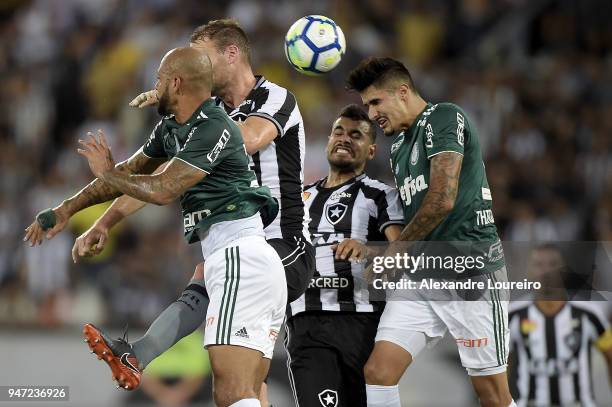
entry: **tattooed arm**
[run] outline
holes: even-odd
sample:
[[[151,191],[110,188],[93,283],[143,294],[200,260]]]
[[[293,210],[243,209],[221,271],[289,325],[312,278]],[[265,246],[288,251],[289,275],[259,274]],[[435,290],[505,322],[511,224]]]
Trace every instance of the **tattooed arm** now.
[[[122,192],[105,182],[99,178],[97,178],[72,197],[64,201],[61,206],[70,216],[83,209],[121,196]],[[149,158],[143,153],[141,147],[131,158],[116,165],[116,170],[128,174],[134,173],[149,174],[159,166],[162,160]]]
[[[206,176],[205,172],[190,165],[185,162],[178,159],[172,159],[163,171],[157,174],[151,175],[138,175],[126,173],[115,168],[107,171],[101,174],[101,178],[109,185],[125,194],[142,201],[152,203],[159,205],[165,205],[173,201],[179,197],[188,189],[200,181]]]
[[[65,228],[70,218],[76,213],[83,209],[115,198],[123,194],[97,177],[90,183],[73,196],[65,200],[59,205],[52,209],[55,223],[53,227],[45,231],[36,219],[31,224],[25,231],[26,232],[23,240],[29,242],[30,246],[41,244],[44,236],[50,239]],[[146,174],[150,173],[158,167],[164,160],[151,158],[145,155],[141,148],[128,159],[120,163],[116,167],[117,170],[127,173],[142,173]]]
[[[452,210],[454,206],[459,186],[459,179],[463,155],[452,152],[443,152],[436,155],[431,158],[430,172],[430,184],[425,196],[420,207],[411,221],[403,229],[398,240],[403,241],[418,241],[422,240],[434,230]]]

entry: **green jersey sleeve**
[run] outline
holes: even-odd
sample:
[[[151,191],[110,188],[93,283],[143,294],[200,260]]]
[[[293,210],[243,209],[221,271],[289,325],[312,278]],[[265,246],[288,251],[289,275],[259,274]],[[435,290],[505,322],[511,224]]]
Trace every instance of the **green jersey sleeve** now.
[[[430,159],[435,155],[444,152],[455,152],[464,155],[464,146],[465,120],[464,113],[456,106],[452,104],[439,104],[436,109],[432,112],[426,124],[425,133],[426,137],[425,146],[427,158]]]
[[[236,132],[232,132],[226,122],[212,118],[197,126],[192,128],[183,147],[175,157],[209,174],[210,174],[217,165],[234,152],[232,146],[235,142],[230,142],[231,138],[236,136]]]
[[[163,144],[163,137],[162,124],[163,120],[160,120],[151,133],[148,139],[143,147],[143,153],[147,156],[151,158],[162,158],[167,159],[167,155],[164,149]]]

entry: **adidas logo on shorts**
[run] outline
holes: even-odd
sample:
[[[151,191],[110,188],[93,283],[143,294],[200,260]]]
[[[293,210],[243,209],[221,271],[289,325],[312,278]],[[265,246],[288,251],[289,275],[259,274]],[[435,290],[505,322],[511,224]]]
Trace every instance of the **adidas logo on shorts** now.
[[[249,336],[247,331],[245,327],[243,327],[235,333],[235,336],[242,337],[248,339],[249,339]]]

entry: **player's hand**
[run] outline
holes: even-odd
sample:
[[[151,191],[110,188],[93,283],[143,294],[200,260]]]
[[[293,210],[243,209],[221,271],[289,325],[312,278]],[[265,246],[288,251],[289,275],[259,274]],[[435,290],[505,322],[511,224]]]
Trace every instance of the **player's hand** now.
[[[104,173],[115,168],[115,163],[112,156],[111,151],[106,141],[104,134],[102,130],[98,130],[98,137],[97,139],[91,131],[87,133],[89,139],[85,140],[78,140],[82,148],[77,149],[77,152],[87,158],[89,166],[94,176],[101,179]]]
[[[128,106],[141,108],[157,104],[159,100],[157,90],[149,90],[151,91],[144,92],[139,95],[130,102]]]
[[[57,207],[52,209],[48,209],[40,212],[30,226],[25,229],[25,235],[23,239],[24,242],[29,242],[30,247],[42,244],[43,236],[50,240],[58,233],[63,230],[66,226],[70,217],[68,213],[60,206]]]
[[[98,255],[104,249],[108,236],[108,230],[95,224],[76,239],[72,249],[72,254],[73,262],[77,263],[80,257],[90,257]]]
[[[364,244],[358,240],[352,239],[346,239],[338,244],[331,246],[331,249],[335,251],[335,259],[340,260],[346,260],[358,262],[366,261],[368,254],[368,249],[365,244]]]

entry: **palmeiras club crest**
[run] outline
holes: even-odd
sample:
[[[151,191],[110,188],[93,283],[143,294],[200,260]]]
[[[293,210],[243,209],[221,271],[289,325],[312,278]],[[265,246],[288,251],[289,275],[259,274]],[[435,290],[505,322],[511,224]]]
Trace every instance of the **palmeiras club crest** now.
[[[331,225],[336,225],[344,216],[347,211],[348,205],[341,203],[335,203],[327,206],[326,212],[326,218]]]
[[[323,407],[337,407],[338,405],[338,399],[337,392],[334,390],[326,389],[324,390],[318,394],[318,397],[320,402]]]

